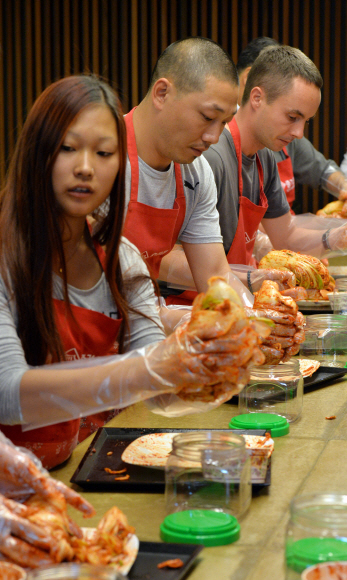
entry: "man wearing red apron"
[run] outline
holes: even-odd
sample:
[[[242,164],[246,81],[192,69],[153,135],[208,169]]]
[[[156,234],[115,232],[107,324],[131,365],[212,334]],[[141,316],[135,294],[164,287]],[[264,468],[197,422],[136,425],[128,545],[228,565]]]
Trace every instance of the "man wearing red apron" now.
[[[318,151],[314,147],[309,140],[304,137],[302,139],[292,141],[280,151],[274,151],[281,182],[291,209],[295,198],[295,185],[306,185],[315,189],[322,188],[338,197],[340,192],[347,192],[347,184],[339,167],[333,160],[327,159]],[[249,72],[256,59],[265,47],[280,45],[275,39],[267,37],[259,37],[252,40],[241,52],[238,59],[237,66],[240,82],[240,86],[238,103],[241,105],[244,90]]]
[[[261,222],[275,249],[288,249],[310,253],[311,248],[319,258],[325,251],[321,231],[299,229],[292,220],[289,205],[282,188],[273,151],[280,151],[302,137],[306,121],[315,114],[320,102],[320,88],[322,80],[314,64],[300,51],[291,47],[271,46],[260,53],[248,76],[242,103],[233,120],[230,133],[225,130],[218,143],[204,153],[214,172],[218,196],[218,207],[225,251],[230,263],[248,264],[256,233],[255,229]],[[283,164],[290,179],[290,156]],[[302,68],[304,77],[297,73],[298,62]],[[246,282],[245,276],[239,275],[242,281]],[[270,275],[275,280],[276,271]],[[295,193],[290,186],[291,197]],[[285,70],[288,78],[283,79]],[[306,77],[313,78],[309,83]],[[278,85],[283,90],[278,92]]]
[[[127,212],[124,228],[124,235],[139,248],[153,276],[165,280],[161,266],[176,242],[180,239],[199,291],[206,290],[208,278],[214,275],[228,276],[230,271],[223,248],[216,202],[216,190],[212,172],[202,154],[212,143],[216,143],[226,122],[230,121],[236,109],[238,86],[236,69],[230,58],[222,48],[207,39],[192,38],[173,43],[159,59],[153,73],[149,90],[142,102],[125,117],[127,130],[128,158],[126,177],[126,192]],[[184,90],[175,86],[175,69],[170,66],[176,62],[180,63],[180,83],[185,82]],[[191,68],[197,61],[201,70],[206,69],[206,80],[192,76]],[[212,68],[211,57],[216,53],[216,62]]]
[[[56,323],[66,354],[79,359],[116,354],[118,352],[117,337],[122,319],[113,319],[101,313],[77,306],[71,305],[72,317],[69,312],[64,301],[54,299]],[[0,430],[16,445],[23,446],[31,450],[42,462],[44,467],[49,469],[61,463],[69,457],[77,444],[112,418],[116,412],[111,410],[86,417],[32,430],[23,432],[21,426],[0,425]],[[104,265],[105,253],[99,245],[94,244],[101,264]]]

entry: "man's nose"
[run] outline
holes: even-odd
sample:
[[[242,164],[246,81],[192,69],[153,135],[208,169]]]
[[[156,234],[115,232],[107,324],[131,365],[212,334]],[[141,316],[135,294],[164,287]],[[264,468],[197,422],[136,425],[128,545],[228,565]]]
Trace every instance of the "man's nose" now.
[[[207,130],[203,133],[202,140],[207,143],[211,144],[215,144],[218,142],[220,135],[224,129],[224,125],[221,123],[211,123]]]

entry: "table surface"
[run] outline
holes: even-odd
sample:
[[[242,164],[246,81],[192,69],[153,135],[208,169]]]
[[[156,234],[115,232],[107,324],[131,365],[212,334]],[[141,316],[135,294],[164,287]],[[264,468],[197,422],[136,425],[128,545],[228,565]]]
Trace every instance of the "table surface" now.
[[[227,546],[204,548],[189,576],[189,580],[211,580],[211,570],[215,571],[213,577],[224,580],[284,580],[284,546],[285,530],[289,514],[289,504],[292,498],[299,494],[334,491],[347,493],[347,375],[343,380],[304,395],[302,417],[291,428],[289,435],[275,439],[275,448],[272,460],[272,474],[271,485],[252,498],[250,510],[241,521],[241,538],[235,543]],[[95,507],[98,515],[89,520],[84,520],[78,512],[72,509],[71,514],[80,525],[95,526],[106,510],[115,504],[127,515],[129,523],[135,527],[137,536],[144,541],[160,541],[159,527],[165,515],[164,494],[150,494],[95,492],[86,492],[75,486]],[[237,406],[227,404],[207,413],[169,419],[151,413],[142,402],[124,410],[107,425],[111,427],[160,428],[227,428],[231,418],[237,414]],[[52,471],[51,475],[71,486],[70,480],[91,441],[92,435],[78,446],[71,457],[63,466]],[[335,420],[327,420],[326,416],[336,416]]]

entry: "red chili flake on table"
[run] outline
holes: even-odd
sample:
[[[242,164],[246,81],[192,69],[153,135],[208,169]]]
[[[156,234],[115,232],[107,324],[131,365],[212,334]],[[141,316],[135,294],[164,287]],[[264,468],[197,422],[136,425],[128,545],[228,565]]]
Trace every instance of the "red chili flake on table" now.
[[[118,470],[113,470],[107,467],[104,468],[104,469],[107,473],[112,474],[119,474],[124,473],[126,472],[126,468],[116,471]]]
[[[179,568],[183,566],[184,564],[182,560],[180,559],[170,559],[172,560],[167,560],[158,564],[157,567],[158,568],[160,569],[165,567],[174,568]]]
[[[332,416],[326,416],[325,419],[328,420],[332,420],[336,419],[336,416],[334,415],[330,415]]]

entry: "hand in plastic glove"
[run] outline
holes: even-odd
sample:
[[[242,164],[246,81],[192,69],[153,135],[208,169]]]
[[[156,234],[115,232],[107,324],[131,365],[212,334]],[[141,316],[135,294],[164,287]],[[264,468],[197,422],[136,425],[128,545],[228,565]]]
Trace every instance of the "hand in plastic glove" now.
[[[292,271],[285,271],[274,269],[259,269],[251,272],[250,277],[251,284],[254,291],[258,291],[261,287],[264,280],[271,280],[277,282],[280,291],[285,289],[295,287],[296,284],[295,275]]]
[[[27,507],[12,500],[9,500],[0,495],[0,552],[14,562],[20,565],[28,567],[36,567],[54,564],[61,560],[57,558],[59,549],[59,541],[53,537],[48,533],[46,528],[42,528],[25,517],[29,511]],[[72,551],[69,548],[67,556]]]
[[[37,458],[31,455],[29,451],[23,450],[15,446],[0,432],[0,493],[7,497],[13,497],[22,499],[35,492],[44,498],[52,500],[57,505],[64,504],[65,501],[77,509],[84,513],[85,517],[90,517],[95,514],[95,510],[92,505],[88,502],[79,494],[64,484],[50,477]]]
[[[347,253],[347,224],[342,225],[342,226],[329,230],[326,236],[326,242],[329,248],[334,251],[339,251],[342,253]]]
[[[264,340],[260,348],[265,355],[267,364],[278,364],[280,361],[285,362],[300,351],[300,344],[305,340],[304,329],[304,317],[298,310],[296,302],[289,296],[283,296],[278,290],[278,286],[277,282],[267,281],[264,282],[260,291],[256,294],[253,312],[253,316],[270,318],[275,324],[270,335]]]
[[[191,313],[191,306],[175,305],[171,305],[161,304],[159,311],[160,318],[167,336],[171,334],[177,327],[190,319]]]

